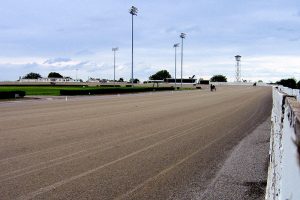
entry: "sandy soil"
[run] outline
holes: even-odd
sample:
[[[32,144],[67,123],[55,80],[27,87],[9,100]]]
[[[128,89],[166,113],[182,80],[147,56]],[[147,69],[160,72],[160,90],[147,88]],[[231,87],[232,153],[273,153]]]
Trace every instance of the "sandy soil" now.
[[[214,178],[233,148],[246,136],[254,130],[258,125],[269,117],[271,109],[271,88],[265,87],[218,87],[216,93],[205,90],[193,91],[152,93],[134,95],[81,97],[57,99],[52,99],[5,102],[0,102],[0,199],[181,199],[194,199],[204,191]]]

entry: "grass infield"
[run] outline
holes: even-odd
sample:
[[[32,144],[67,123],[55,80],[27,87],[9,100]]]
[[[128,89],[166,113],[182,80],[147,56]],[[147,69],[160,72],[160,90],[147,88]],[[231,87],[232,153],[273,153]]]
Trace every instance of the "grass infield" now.
[[[114,87],[116,88],[111,87],[107,87],[103,86],[99,87],[83,86],[0,86],[0,92],[17,91],[23,91],[27,93],[25,94],[29,96],[36,95],[56,96],[63,95],[73,95],[106,94],[127,93],[141,92],[154,91],[170,90],[174,90],[174,88],[172,87],[162,87],[156,88],[148,87],[136,86],[132,88],[133,87]]]
[[[26,95],[42,95],[55,96],[59,96],[60,94],[60,90],[64,89],[69,90],[81,90],[87,88],[91,89],[95,87],[85,87],[85,88],[81,86],[82,87],[76,86],[78,87],[70,86],[0,86],[0,91],[25,91],[26,93]],[[97,88],[96,86],[95,88]]]

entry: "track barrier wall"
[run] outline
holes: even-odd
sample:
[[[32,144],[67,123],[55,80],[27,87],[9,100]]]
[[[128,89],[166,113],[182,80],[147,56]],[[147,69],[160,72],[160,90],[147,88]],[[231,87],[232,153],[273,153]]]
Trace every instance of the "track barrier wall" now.
[[[271,119],[272,123],[270,141],[270,160],[268,172],[267,189],[265,199],[276,200],[300,200],[300,162],[299,158],[300,140],[300,91],[279,86],[277,87],[273,87],[273,106]]]

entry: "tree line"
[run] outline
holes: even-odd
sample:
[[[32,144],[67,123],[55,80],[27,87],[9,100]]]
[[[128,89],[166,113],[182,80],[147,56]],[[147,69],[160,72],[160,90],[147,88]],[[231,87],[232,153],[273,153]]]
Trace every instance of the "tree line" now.
[[[38,79],[43,77],[38,73],[31,72],[29,73],[24,76],[23,75],[23,79]],[[48,74],[48,78],[62,78],[64,77],[60,74],[56,72],[51,72]]]
[[[282,85],[282,86],[291,88],[292,89],[300,89],[300,80],[297,82],[295,78],[289,78],[287,79],[281,79],[281,80],[276,82],[276,84]]]
[[[171,78],[171,77],[170,73],[166,70],[161,70],[157,72],[149,77],[149,80],[163,80],[167,78]],[[227,78],[225,76],[221,75],[214,75],[210,80],[210,81],[215,82],[227,82]],[[22,77],[24,79],[38,79],[43,77],[38,73],[31,72]],[[51,72],[48,74],[48,78],[63,78],[63,76],[59,73],[55,72]],[[138,83],[139,81],[140,80],[136,78],[132,81],[135,83]],[[120,82],[124,82],[124,80],[125,79],[121,78],[117,81]],[[131,78],[130,81],[128,82],[131,82]]]
[[[300,89],[300,81],[297,82],[295,78],[289,78],[287,79],[281,79],[281,80],[276,82],[276,84],[277,84],[294,89]],[[163,80],[167,78],[171,78],[171,74],[166,70],[161,70],[157,72],[149,77],[149,80]],[[210,81],[213,82],[227,82],[227,77],[223,75],[219,74],[220,75],[215,75],[210,78]],[[27,74],[22,78],[25,79],[38,79],[43,77],[41,75],[37,73],[32,72]],[[48,78],[63,78],[63,76],[59,73],[55,72],[51,72],[48,74]],[[140,82],[139,81],[139,79],[135,78],[133,82],[136,83]],[[125,79],[121,78],[117,81],[120,82],[124,82],[124,80]],[[263,81],[259,81],[257,82],[261,82]],[[131,83],[131,78],[130,81]]]

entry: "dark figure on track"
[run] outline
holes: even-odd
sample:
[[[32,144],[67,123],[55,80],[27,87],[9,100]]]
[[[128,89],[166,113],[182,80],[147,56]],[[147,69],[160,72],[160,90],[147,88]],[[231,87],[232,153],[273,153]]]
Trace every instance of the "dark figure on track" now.
[[[216,89],[215,85],[212,85],[211,83],[210,87],[211,91],[216,91]]]
[[[253,85],[254,86],[256,86],[257,85],[256,81]]]

